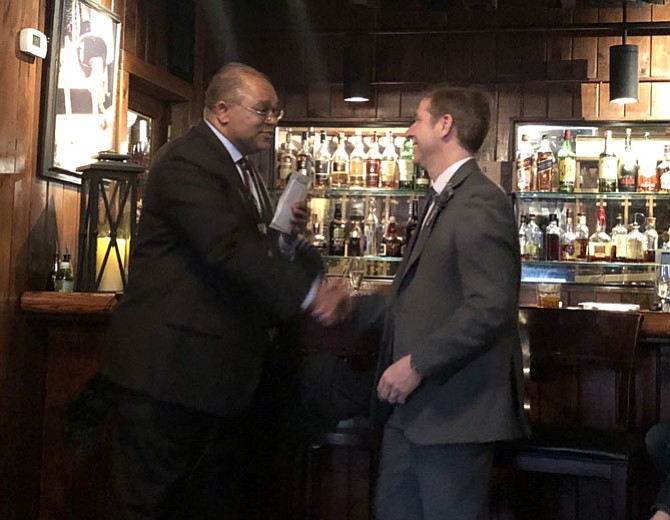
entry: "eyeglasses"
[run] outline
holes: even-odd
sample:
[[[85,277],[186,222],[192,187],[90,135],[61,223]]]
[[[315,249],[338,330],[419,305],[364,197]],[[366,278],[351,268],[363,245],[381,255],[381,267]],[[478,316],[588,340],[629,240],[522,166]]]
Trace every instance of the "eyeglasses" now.
[[[267,121],[272,118],[274,118],[278,121],[281,120],[284,115],[284,109],[272,109],[270,108],[261,110],[245,106],[239,103],[235,102],[226,101],[226,103],[231,104],[237,105],[245,109],[250,112],[254,113],[260,117],[261,117],[263,121]]]

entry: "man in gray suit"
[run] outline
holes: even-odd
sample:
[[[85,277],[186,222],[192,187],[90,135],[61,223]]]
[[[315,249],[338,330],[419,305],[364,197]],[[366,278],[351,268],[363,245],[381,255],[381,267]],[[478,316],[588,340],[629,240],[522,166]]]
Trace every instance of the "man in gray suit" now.
[[[101,367],[102,374],[123,389],[118,410],[118,432],[113,449],[115,509],[114,519],[248,519],[238,500],[241,495],[241,472],[247,468],[250,439],[250,409],[260,382],[264,359],[272,344],[270,331],[289,318],[308,308],[327,310],[330,304],[337,305],[337,291],[329,284],[320,284],[321,257],[290,236],[280,236],[268,227],[272,214],[271,203],[262,180],[246,160],[246,156],[271,147],[277,122],[282,115],[275,90],[266,76],[246,65],[231,63],[218,70],[206,91],[204,118],[184,135],[162,148],[152,165],[131,261],[128,286],[112,317]],[[305,207],[294,207],[294,225],[303,228],[308,216]],[[259,498],[248,494],[249,503]]]
[[[520,261],[513,207],[502,190],[482,174],[473,157],[482,145],[489,129],[490,111],[487,95],[476,89],[441,85],[426,92],[406,133],[414,142],[415,163],[429,171],[435,196],[428,194],[423,218],[399,268],[388,296],[359,297],[357,315],[360,324],[383,323],[377,395],[381,403],[391,407],[385,425],[376,507],[379,520],[478,520],[488,518],[489,485],[495,441],[519,438],[526,428],[522,407],[521,350],[517,327]]]

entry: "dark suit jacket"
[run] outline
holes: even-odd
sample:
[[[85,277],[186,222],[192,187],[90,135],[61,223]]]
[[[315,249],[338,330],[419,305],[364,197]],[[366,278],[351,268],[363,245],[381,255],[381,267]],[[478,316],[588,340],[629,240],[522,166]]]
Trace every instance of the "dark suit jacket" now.
[[[112,317],[101,368],[104,375],[124,387],[144,392],[160,400],[178,403],[200,410],[227,416],[237,414],[247,406],[258,384],[264,351],[268,346],[268,329],[297,313],[321,266],[309,254],[301,261],[291,262],[279,254],[276,234],[263,235],[259,230],[259,219],[252,203],[244,195],[241,178],[229,154],[208,126],[202,121],[184,136],[169,143],[160,151],[151,169],[131,260],[128,286]]]
[[[389,295],[383,303],[377,296],[360,299],[359,320],[363,326],[380,316],[384,324],[379,374],[393,362],[409,354],[424,379],[405,404],[396,406],[389,420],[404,431],[408,439],[419,444],[462,443],[480,443],[520,437],[526,428],[522,405],[522,375],[521,350],[517,327],[520,262],[516,225],[511,204],[502,190],[483,175],[474,160],[470,160],[458,170],[436,202],[435,210],[400,266]]]

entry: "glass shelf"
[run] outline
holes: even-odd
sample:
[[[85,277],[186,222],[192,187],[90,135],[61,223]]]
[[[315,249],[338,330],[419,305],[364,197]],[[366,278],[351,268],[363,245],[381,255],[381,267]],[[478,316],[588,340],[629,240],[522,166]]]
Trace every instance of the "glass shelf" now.
[[[625,286],[636,286],[653,287],[656,273],[657,263],[598,262],[527,261],[523,261],[521,282],[538,282],[550,280],[568,283]]]
[[[394,189],[372,188],[330,188],[324,189],[312,188],[309,193],[311,197],[338,198],[345,196],[356,197],[373,196],[377,197],[384,196],[414,196],[419,197],[424,195],[427,188],[421,189]]]
[[[587,200],[592,201],[601,199],[610,200],[645,200],[649,199],[670,201],[670,193],[632,192],[628,193],[618,192],[599,192],[586,191],[582,192],[514,192],[513,194],[516,199],[525,201],[538,200]]]

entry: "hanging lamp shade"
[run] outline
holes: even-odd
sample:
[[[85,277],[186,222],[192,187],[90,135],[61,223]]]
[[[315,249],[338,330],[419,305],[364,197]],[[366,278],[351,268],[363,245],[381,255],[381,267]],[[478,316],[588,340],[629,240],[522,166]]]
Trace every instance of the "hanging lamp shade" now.
[[[350,38],[345,47],[344,52],[343,75],[343,88],[344,100],[350,102],[368,102],[371,98],[372,63],[369,36],[365,34],[354,34]]]
[[[638,101],[638,45],[623,44],[610,47],[610,101],[618,104],[633,103]]]

